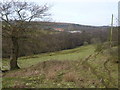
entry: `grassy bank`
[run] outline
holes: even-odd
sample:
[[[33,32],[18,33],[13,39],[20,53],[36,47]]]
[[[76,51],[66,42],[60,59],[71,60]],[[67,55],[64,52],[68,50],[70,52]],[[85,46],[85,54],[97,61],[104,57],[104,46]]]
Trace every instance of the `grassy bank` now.
[[[25,68],[43,61],[54,60],[80,60],[89,55],[93,53],[94,53],[94,47],[91,45],[87,45],[89,46],[83,46],[73,49],[66,50],[54,52],[49,53],[45,53],[38,55],[34,55],[25,57],[21,57],[18,59],[18,63],[21,68]],[[10,61],[9,59],[5,59],[4,61],[3,59],[3,70],[5,69],[9,69],[9,61]]]
[[[106,86],[109,87],[117,87],[118,79],[118,67],[117,69],[118,64],[111,61],[108,62],[106,66],[110,72],[111,80],[110,80],[108,71],[107,71],[105,66],[104,65],[109,56],[108,56],[104,54],[100,54],[94,58],[90,58],[85,64],[81,63],[84,59],[90,55],[95,53],[94,51],[95,49],[93,45],[89,45],[85,46],[79,47],[78,48],[60,51],[56,52],[46,53],[43,54],[30,56],[24,57],[19,58],[18,62],[21,69],[7,72],[4,74],[3,75],[3,87],[25,88],[72,88],[76,87],[81,88],[105,88]],[[9,69],[9,60],[3,60],[3,69]]]

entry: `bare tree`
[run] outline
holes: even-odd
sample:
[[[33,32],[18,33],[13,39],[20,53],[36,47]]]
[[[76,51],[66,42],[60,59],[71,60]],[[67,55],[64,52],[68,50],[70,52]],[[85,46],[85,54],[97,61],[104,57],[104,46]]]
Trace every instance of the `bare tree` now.
[[[2,21],[3,25],[2,23],[2,29],[4,30],[5,34],[3,32],[3,35],[8,37],[11,38],[12,45],[11,54],[10,68],[11,70],[18,69],[19,69],[19,67],[17,63],[18,56],[19,50],[18,39],[22,38],[25,33],[25,31],[29,29],[30,27],[30,22],[38,20],[40,21],[46,19],[44,18],[51,15],[48,13],[49,7],[48,8],[47,4],[43,5],[38,5],[34,3],[27,2],[23,2],[11,0],[10,2],[6,1],[0,2],[0,17]]]

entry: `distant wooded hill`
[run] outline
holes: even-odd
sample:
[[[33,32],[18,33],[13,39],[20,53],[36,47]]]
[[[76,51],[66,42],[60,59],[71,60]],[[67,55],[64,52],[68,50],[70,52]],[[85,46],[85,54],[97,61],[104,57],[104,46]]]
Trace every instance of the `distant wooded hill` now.
[[[31,22],[31,25],[28,27],[31,28],[31,31],[25,32],[25,37],[20,39],[19,40],[19,56],[24,56],[36,54],[44,53],[48,52],[57,51],[68,49],[71,49],[76,47],[81,46],[85,44],[90,44],[100,42],[105,42],[109,39],[109,35],[110,27],[106,26],[90,26],[75,24],[67,23],[63,23],[45,22]],[[3,41],[2,45],[3,57],[10,57],[11,47],[11,41],[9,37],[3,37],[2,40]],[[113,40],[117,40],[117,29],[113,31]],[[69,33],[69,31],[82,31],[82,33]],[[56,31],[55,28],[59,28],[60,29],[65,31]],[[4,30],[3,29],[2,33],[5,34]]]
[[[38,28],[41,28],[42,25],[42,28],[47,29],[61,28],[65,30],[63,31],[69,31],[75,30],[78,31],[76,30],[80,31],[78,30],[82,31],[86,30],[84,31],[89,30],[99,30],[97,29],[101,30],[99,29],[104,30],[106,30],[110,28],[110,26],[94,26],[84,25],[69,23],[61,23],[55,22],[57,23],[53,22],[32,22],[35,24],[32,24],[38,26]]]

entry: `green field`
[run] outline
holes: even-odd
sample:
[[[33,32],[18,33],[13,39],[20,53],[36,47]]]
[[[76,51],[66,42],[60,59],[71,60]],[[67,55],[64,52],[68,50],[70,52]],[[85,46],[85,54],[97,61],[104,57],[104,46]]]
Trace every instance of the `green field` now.
[[[3,87],[6,88],[12,87],[17,88],[72,88],[76,87],[81,88],[103,88],[108,87],[117,88],[118,86],[118,64],[113,62],[112,58],[107,64],[106,62],[106,68],[104,65],[109,56],[104,54],[99,54],[98,56],[90,58],[89,60],[84,63],[80,63],[84,60],[90,55],[94,54],[95,52],[94,53],[95,50],[94,45],[86,45],[88,46],[83,46],[73,49],[66,50],[54,52],[40,54],[38,55],[29,56],[25,57],[20,57],[18,61],[18,63],[21,68],[22,69],[7,72],[3,74]],[[3,63],[3,70],[9,70],[9,59],[4,59],[2,63]]]
[[[73,49],[65,50],[56,52],[46,53],[43,54],[30,56],[24,57],[19,58],[18,61],[20,67],[23,68],[30,67],[28,66],[34,65],[42,61],[53,60],[80,60],[93,53],[94,53],[94,47],[91,45],[87,46],[84,46]],[[7,59],[5,60],[3,60],[3,69],[9,69],[9,60]]]

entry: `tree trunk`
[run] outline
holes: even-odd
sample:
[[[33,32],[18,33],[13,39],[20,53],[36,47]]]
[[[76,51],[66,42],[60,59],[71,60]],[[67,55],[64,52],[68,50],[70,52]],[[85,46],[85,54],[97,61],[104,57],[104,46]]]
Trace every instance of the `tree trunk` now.
[[[10,38],[12,39],[12,44],[11,57],[10,66],[10,70],[19,69],[19,67],[17,63],[18,55],[18,50],[19,48],[18,43],[18,39],[15,37]]]

